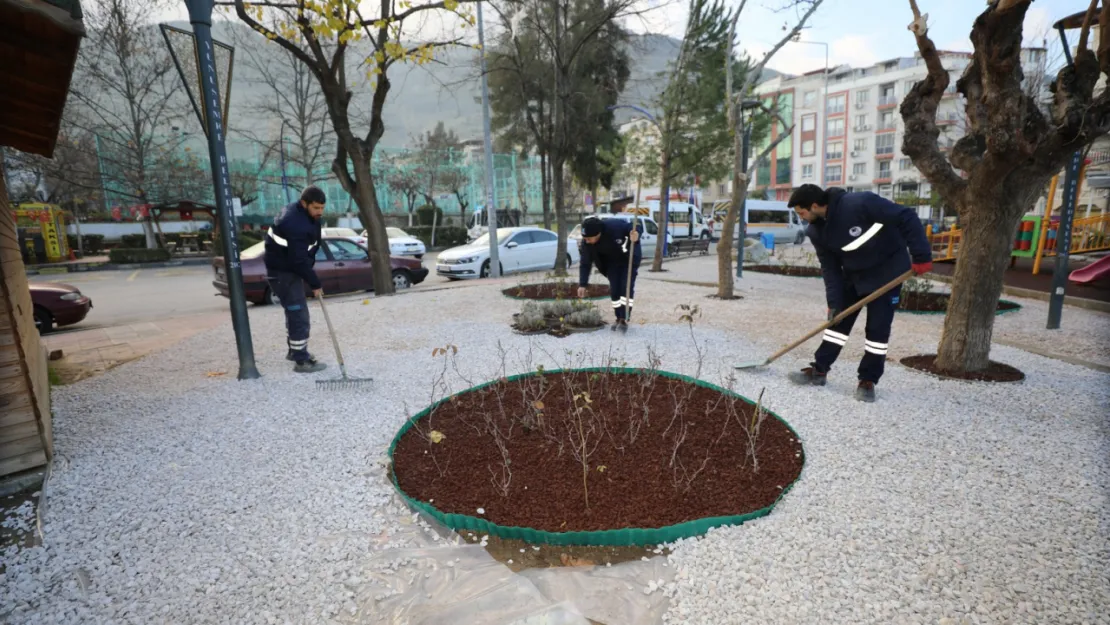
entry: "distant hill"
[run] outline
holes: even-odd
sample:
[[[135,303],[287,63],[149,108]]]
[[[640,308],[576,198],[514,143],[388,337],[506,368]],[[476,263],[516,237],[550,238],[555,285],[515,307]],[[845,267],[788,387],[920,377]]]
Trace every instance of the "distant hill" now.
[[[382,143],[386,146],[400,147],[411,144],[411,138],[433,128],[440,121],[464,139],[481,137],[483,128],[476,50],[452,47],[437,54],[437,63],[419,67],[407,64],[395,66],[390,73],[392,85],[385,108],[385,133]],[[673,38],[661,35],[638,35],[631,38],[632,72],[621,103],[649,107],[663,86],[659,75],[676,56],[680,42]],[[250,115],[250,103],[260,97],[268,97],[268,89],[257,84],[258,78],[244,61],[245,55],[237,51],[233,79],[230,118],[232,127],[264,134],[273,133],[271,121]],[[243,25],[232,22],[216,22],[212,34],[217,40],[238,45],[275,46]],[[364,81],[351,86],[356,93],[355,107],[368,102],[370,88]],[[348,77],[361,76],[365,70],[359,71],[357,65],[363,56],[351,54]],[[627,121],[635,112],[623,110],[617,112],[618,122]],[[767,69],[761,81],[778,75],[776,71]],[[175,23],[178,27],[189,28],[187,23]]]

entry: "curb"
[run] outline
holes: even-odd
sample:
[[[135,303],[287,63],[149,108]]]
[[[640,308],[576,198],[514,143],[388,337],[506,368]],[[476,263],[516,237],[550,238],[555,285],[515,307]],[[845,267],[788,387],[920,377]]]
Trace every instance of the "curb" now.
[[[1097,312],[1110,313],[1110,302],[1105,302],[1072,296],[1064,296],[1064,304]],[[1047,302],[1051,299],[1049,293],[1007,285],[1003,285],[1002,294]],[[924,276],[928,279],[952,285],[952,276],[929,273]]]
[[[203,266],[211,264],[211,258],[197,258],[195,259],[187,259],[148,263],[115,264],[111,263],[78,263],[59,266],[48,266],[28,267],[26,271],[26,276],[63,274],[70,273],[82,273],[102,271],[112,271],[167,267],[196,266]]]

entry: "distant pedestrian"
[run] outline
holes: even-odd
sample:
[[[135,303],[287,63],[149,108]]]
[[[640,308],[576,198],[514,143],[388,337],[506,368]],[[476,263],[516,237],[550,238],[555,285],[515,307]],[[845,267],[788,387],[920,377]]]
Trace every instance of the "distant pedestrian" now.
[[[609,279],[611,301],[616,319],[613,330],[627,331],[627,319],[632,306],[638,269],[642,259],[641,245],[639,241],[642,228],[639,224],[634,230],[631,222],[616,218],[604,219],[591,215],[582,222],[582,238],[580,244],[580,274],[578,298],[585,297],[591,270],[594,265]],[[628,283],[630,261],[632,266],[630,291]]]
[[[286,206],[267,232],[264,257],[269,287],[280,301],[285,313],[288,345],[287,360],[295,362],[294,371],[301,373],[311,373],[324,370],[326,365],[317,361],[308,351],[310,321],[305,291],[305,283],[315,298],[323,298],[322,284],[314,269],[317,251],[321,243],[321,221],[326,201],[325,193],[315,185],[304,189],[299,200]]]
[[[924,274],[932,269],[932,252],[923,226],[914,210],[894,203],[870,192],[848,192],[839,188],[824,190],[813,184],[806,184],[794,190],[787,204],[808,224],[807,234],[815,248],[822,270],[830,321],[839,313],[912,268],[917,275]],[[868,304],[864,353],[858,369],[857,399],[868,402],[875,401],[875,386],[883,375],[893,319],[900,300],[900,285]],[[827,330],[810,366],[789,375],[790,380],[799,384],[825,385],[827,374],[847,341],[858,314],[854,313]]]

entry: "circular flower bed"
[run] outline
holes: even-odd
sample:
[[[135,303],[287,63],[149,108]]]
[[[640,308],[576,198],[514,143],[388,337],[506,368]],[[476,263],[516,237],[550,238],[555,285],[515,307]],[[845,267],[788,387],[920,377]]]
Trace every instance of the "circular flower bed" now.
[[[972,381],[1003,382],[1019,382],[1025,379],[1025,374],[1018,369],[1008,365],[990,360],[987,368],[979,371],[971,372],[964,372],[948,371],[940,369],[935,364],[936,354],[927,354],[905,357],[899,362],[906,367],[929,373],[938,377],[955,380]]]
[[[931,314],[942,315],[946,313],[950,296],[946,293],[926,292],[905,292],[901,295],[899,306],[895,311],[916,314]],[[999,315],[1020,310],[1022,305],[1006,300],[999,300],[995,314]]]
[[[456,530],[468,529],[503,537],[550,544],[613,545],[657,544],[700,534],[715,526],[737,524],[767,514],[798,477],[804,464],[803,445],[787,423],[758,404],[727,390],[701,381],[659,370],[610,367],[536,372],[500,379],[442,399],[405,423],[390,447],[393,483],[409,504]]]
[[[795,277],[819,278],[822,277],[822,270],[818,267],[799,265],[756,265],[744,268],[745,271],[751,271],[759,273],[765,273]]]
[[[552,301],[525,301],[520,313],[514,314],[512,327],[515,332],[527,335],[547,333],[560,338],[576,332],[585,332],[597,330],[605,326],[599,310],[594,304],[580,300],[554,300]]]
[[[516,299],[543,300],[576,299],[578,285],[571,282],[546,282],[534,284],[519,285],[502,290],[503,295]],[[587,286],[587,295],[585,299],[600,299],[609,297],[609,286],[601,284],[592,284]]]

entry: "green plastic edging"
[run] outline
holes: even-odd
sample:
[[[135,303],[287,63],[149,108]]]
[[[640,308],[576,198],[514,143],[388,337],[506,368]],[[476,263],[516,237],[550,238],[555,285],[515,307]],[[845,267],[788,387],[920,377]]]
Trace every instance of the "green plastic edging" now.
[[[391,481],[396,491],[410,507],[425,513],[452,530],[470,530],[505,538],[522,540],[531,544],[603,546],[632,546],[671,543],[680,539],[703,535],[711,529],[728,525],[738,525],[768,515],[779,501],[790,491],[801,475],[782,489],[775,501],[763,508],[745,514],[703,518],[658,528],[629,528],[609,530],[553,532],[518,526],[501,526],[484,519],[468,515],[443,512],[426,502],[415,500],[402,490],[393,471],[393,458],[397,444],[414,423],[442,404],[457,396],[479,390],[499,381],[491,380],[442,399],[407,420],[393,439],[388,449]],[[644,373],[644,369],[619,367],[591,367],[576,369],[554,369],[508,376],[505,380],[514,381],[527,377],[552,373],[598,373],[602,372],[621,373]],[[738,398],[751,405],[756,404],[752,400],[707,382],[672,372],[658,371],[658,375],[687,382]],[[800,444],[800,437],[790,424],[769,409],[768,414],[782,423]],[[802,471],[806,460],[802,455]]]
[[[996,310],[995,315],[998,316],[1010,313],[1014,313],[1019,311],[1022,309],[1022,305],[1012,301],[999,299],[999,304],[1009,304],[1015,306],[1015,308],[1000,310]],[[913,311],[897,308],[896,313],[919,315],[945,315],[947,311]]]
[[[520,296],[510,295],[505,292],[514,289],[529,286],[533,286],[533,284],[526,284],[502,290],[502,295],[508,298],[518,300],[542,302],[548,302],[574,300],[578,299],[589,300],[601,300],[610,298],[609,294],[590,297],[580,298],[575,297],[555,298],[550,298],[540,299]],[[548,283],[536,283],[536,285],[543,284],[550,284]]]

